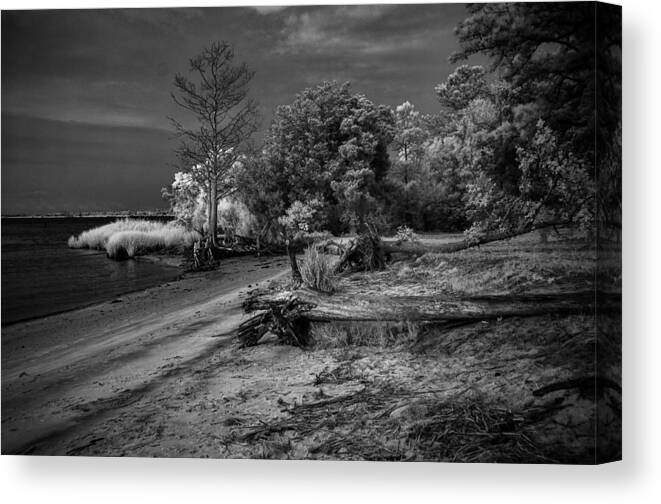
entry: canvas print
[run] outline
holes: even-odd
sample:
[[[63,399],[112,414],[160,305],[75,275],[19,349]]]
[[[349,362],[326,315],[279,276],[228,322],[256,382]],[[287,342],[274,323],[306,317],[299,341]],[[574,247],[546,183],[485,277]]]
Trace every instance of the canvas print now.
[[[576,464],[619,461],[621,449],[621,7],[592,1],[547,3],[261,6],[200,8],[2,11],[2,335],[2,455],[37,455]]]

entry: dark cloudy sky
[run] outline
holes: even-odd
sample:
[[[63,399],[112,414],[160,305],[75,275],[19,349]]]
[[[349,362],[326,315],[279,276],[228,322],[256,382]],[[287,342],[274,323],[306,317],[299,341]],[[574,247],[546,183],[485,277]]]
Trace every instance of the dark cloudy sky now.
[[[250,87],[262,110],[262,130],[267,129],[274,107],[291,101],[298,91],[326,80],[351,81],[353,90],[365,93],[373,101],[394,106],[408,99],[425,113],[437,110],[433,88],[454,69],[446,59],[457,47],[452,29],[466,15],[463,4],[393,5],[227,8],[25,11],[2,11],[2,214],[62,211],[164,208],[159,189],[171,180],[174,142],[167,116],[184,117],[171,102],[170,93],[175,72],[186,72],[188,59],[214,40],[226,40],[235,46],[237,57],[257,72]]]

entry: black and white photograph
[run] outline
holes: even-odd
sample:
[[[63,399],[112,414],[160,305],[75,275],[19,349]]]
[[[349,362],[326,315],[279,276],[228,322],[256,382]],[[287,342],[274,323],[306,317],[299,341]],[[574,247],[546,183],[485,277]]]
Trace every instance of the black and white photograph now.
[[[2,10],[1,79],[1,455],[592,465],[622,460],[622,7],[598,2],[536,2],[528,3],[453,3]]]

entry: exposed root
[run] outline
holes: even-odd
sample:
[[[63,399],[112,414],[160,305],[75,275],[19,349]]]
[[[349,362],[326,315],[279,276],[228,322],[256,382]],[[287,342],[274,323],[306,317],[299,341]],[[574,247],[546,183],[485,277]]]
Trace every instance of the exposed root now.
[[[238,337],[243,347],[256,345],[267,332],[273,332],[283,344],[304,347],[309,343],[310,322],[305,318],[301,316],[301,313],[310,309],[310,305],[300,301],[295,297],[291,297],[288,301],[268,304],[268,310],[255,316],[241,324],[238,330]]]
[[[349,243],[343,251],[336,268],[336,273],[363,271],[375,271],[385,269],[386,263],[386,256],[381,239],[375,230],[371,229],[367,232],[359,235]]]

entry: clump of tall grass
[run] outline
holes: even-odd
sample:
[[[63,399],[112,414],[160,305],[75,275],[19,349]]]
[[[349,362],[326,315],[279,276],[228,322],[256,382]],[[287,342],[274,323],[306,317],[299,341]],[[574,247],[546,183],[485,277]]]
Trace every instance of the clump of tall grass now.
[[[174,249],[180,252],[192,245],[199,235],[174,222],[162,222],[139,219],[121,219],[111,223],[85,231],[78,236],[71,236],[68,241],[68,247],[73,248],[84,248],[105,250],[109,258],[119,259],[131,257],[165,249]]]
[[[299,267],[303,282],[307,287],[321,292],[332,293],[337,290],[337,275],[335,274],[333,265],[330,259],[324,255],[319,253],[316,247],[310,246],[305,250],[303,258]]]

